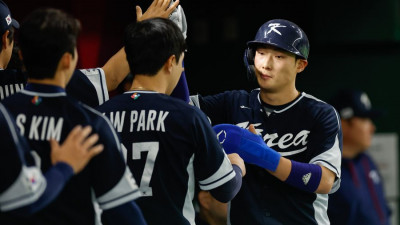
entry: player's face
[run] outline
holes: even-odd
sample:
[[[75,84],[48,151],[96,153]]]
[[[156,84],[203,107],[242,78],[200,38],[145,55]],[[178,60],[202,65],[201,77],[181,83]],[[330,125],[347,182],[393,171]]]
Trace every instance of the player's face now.
[[[368,118],[355,117],[348,120],[342,121],[343,141],[345,146],[349,146],[357,151],[363,151],[370,147],[373,135],[375,132],[376,128],[372,120]]]
[[[296,74],[304,70],[305,66],[307,65],[307,61],[303,60],[296,60],[295,56],[294,54],[271,47],[259,47],[256,51],[254,62],[257,80],[260,87],[263,92],[268,92],[275,93],[279,92],[290,91],[295,88],[295,82]]]
[[[4,49],[5,53],[5,67],[6,67],[11,59],[13,48],[13,43],[14,45],[13,39],[6,38],[7,43],[6,43],[8,48]],[[7,31],[5,35],[7,36],[9,31]]]

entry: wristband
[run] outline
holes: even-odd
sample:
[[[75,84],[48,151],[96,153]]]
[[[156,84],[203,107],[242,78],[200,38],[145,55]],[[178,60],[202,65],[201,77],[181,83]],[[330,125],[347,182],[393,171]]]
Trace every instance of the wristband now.
[[[305,191],[310,192],[315,192],[317,189],[320,183],[322,175],[322,168],[318,165],[298,162],[291,160],[292,164],[291,172],[285,182],[293,186]]]
[[[254,164],[263,168],[267,169],[275,172],[280,160],[280,154],[266,145],[261,136],[254,134],[247,130],[231,124],[221,124],[213,127],[214,130],[217,134],[217,136],[224,149],[227,154],[233,153],[237,153],[246,163]]]

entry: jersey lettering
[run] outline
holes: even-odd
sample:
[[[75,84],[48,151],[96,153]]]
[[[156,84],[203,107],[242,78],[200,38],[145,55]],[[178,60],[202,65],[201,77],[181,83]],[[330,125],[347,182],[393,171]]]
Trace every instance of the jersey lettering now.
[[[140,160],[141,158],[141,153],[144,152],[148,152],[145,165],[144,168],[140,182],[139,190],[140,190],[143,196],[152,196],[153,194],[151,186],[150,188],[150,183],[152,175],[154,168],[155,162],[159,149],[159,142],[139,142],[137,143],[133,143],[132,146],[132,160]]]
[[[44,116],[39,116],[33,115],[31,121],[30,125],[26,124],[27,118],[26,120],[26,115],[22,114],[18,114],[16,118],[16,123],[20,130],[22,136],[25,134],[25,128],[29,127],[28,128],[28,139],[33,140],[38,140],[42,141],[51,139],[52,138],[58,141],[60,140],[62,130],[63,122],[63,118],[59,118]]]
[[[134,111],[131,111],[130,120],[130,132],[133,132],[136,127],[136,131],[158,131],[165,132],[165,126],[164,122],[169,113],[168,111],[164,112],[165,111],[147,110],[140,110],[140,112],[136,110],[132,110]]]

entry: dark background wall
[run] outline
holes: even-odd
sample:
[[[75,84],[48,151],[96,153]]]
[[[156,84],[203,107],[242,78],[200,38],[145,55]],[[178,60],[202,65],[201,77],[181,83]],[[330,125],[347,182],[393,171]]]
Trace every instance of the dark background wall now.
[[[352,87],[364,90],[369,94],[373,107],[384,109],[387,116],[376,121],[378,132],[400,132],[400,4],[399,0],[344,0],[328,1],[306,0],[213,0],[181,0],[188,21],[188,52],[185,59],[186,72],[191,94],[211,94],[233,89],[250,89],[256,86],[247,80],[242,60],[247,41],[252,40],[258,28],[266,21],[276,18],[288,19],[299,25],[308,35],[311,45],[309,65],[305,71],[298,76],[297,83],[298,89],[326,101],[339,88]],[[50,6],[63,9],[80,19],[84,28],[79,40],[79,68],[85,68],[103,65],[109,57],[121,47],[123,30],[128,23],[135,21],[135,5],[139,5],[145,10],[150,4],[151,0],[6,0],[15,18],[21,22],[26,14],[38,7]]]

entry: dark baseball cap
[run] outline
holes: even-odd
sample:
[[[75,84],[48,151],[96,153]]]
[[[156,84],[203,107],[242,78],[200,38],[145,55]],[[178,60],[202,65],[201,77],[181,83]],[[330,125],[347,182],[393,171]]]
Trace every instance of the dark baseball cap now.
[[[0,30],[1,34],[4,34],[5,31],[10,29],[11,25],[12,26],[17,29],[20,27],[19,23],[14,19],[11,17],[11,13],[8,7],[4,2],[0,0]]]
[[[359,90],[345,89],[337,92],[336,95],[331,98],[329,102],[338,112],[342,119],[348,119],[354,117],[358,117],[375,119],[379,117],[383,114],[383,111],[374,109],[372,109],[372,106],[368,96],[365,92]]]

